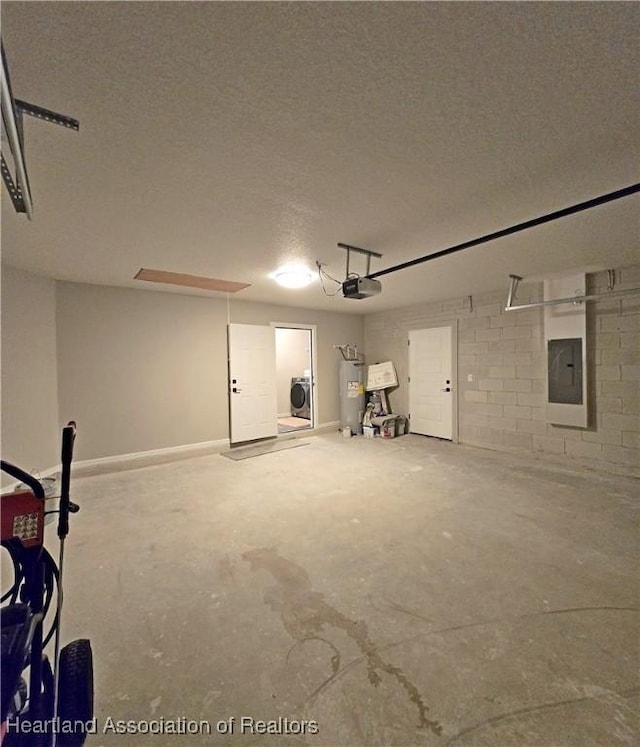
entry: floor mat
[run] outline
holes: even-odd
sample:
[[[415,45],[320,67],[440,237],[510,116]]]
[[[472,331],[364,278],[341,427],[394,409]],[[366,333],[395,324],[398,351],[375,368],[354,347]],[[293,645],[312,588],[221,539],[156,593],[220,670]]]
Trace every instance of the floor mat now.
[[[298,447],[308,445],[309,442],[296,439],[282,441],[275,441],[258,445],[245,447],[239,447],[225,452],[221,452],[221,456],[237,461],[279,451]]]
[[[311,420],[306,418],[302,418],[293,416],[290,417],[282,416],[278,418],[278,425],[288,426],[294,428],[311,428]]]

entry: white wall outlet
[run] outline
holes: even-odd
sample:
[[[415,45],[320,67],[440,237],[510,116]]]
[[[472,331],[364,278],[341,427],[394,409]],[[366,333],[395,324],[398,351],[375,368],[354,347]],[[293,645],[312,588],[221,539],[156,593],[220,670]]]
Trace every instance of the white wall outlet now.
[[[467,376],[467,380],[468,382],[472,382],[473,380],[473,374],[468,374]]]

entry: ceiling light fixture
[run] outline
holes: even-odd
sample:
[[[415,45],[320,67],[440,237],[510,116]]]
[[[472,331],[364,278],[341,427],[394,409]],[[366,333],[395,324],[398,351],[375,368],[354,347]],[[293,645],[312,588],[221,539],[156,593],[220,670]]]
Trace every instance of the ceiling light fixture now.
[[[270,275],[278,284],[286,288],[293,289],[298,289],[308,286],[316,277],[315,273],[306,267],[299,265],[288,265],[280,268]]]

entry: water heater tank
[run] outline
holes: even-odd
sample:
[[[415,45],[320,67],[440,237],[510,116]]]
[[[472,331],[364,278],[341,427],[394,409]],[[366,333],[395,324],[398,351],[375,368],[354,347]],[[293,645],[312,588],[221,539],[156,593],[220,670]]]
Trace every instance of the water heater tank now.
[[[353,434],[360,434],[362,430],[362,421],[365,405],[364,376],[366,367],[362,362],[343,360],[340,363],[340,426],[342,430],[349,426]]]

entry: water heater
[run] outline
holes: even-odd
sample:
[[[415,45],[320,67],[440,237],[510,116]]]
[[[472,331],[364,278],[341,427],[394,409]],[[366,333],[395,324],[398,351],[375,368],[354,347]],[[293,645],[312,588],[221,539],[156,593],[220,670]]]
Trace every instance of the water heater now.
[[[340,429],[350,428],[353,434],[360,434],[362,430],[362,421],[365,405],[365,390],[364,386],[365,366],[363,362],[359,361],[341,360],[340,365]]]

